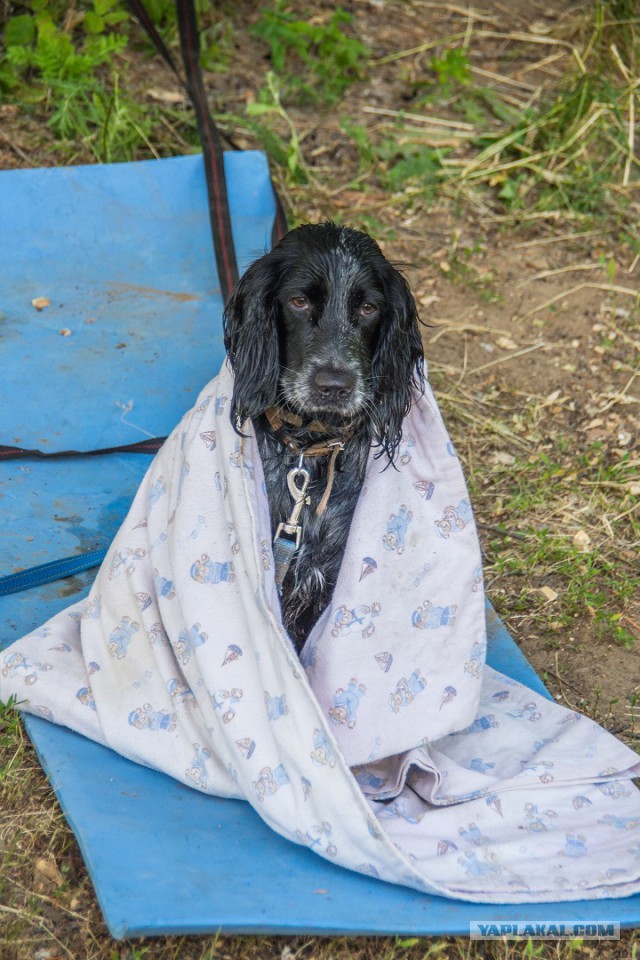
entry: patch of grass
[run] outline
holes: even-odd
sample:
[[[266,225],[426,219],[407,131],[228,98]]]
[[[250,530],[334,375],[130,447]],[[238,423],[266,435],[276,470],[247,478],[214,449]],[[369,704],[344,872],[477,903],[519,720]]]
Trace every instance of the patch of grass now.
[[[475,493],[488,530],[486,575],[489,581],[509,580],[510,609],[526,615],[551,631],[570,626],[576,619],[585,618],[595,625],[595,636],[633,648],[640,640],[632,605],[640,594],[640,572],[632,559],[636,553],[632,544],[640,539],[640,525],[634,516],[639,497],[636,491],[637,465],[626,453],[619,461],[608,464],[602,451],[596,443],[583,455],[567,440],[560,460],[542,451],[527,457],[516,457],[512,466],[495,466],[491,472],[483,463],[481,485]],[[602,535],[601,516],[609,516],[610,536]],[[489,495],[486,488],[501,490],[498,497]],[[492,531],[505,531],[498,537]]]
[[[384,187],[394,192],[402,191],[408,184],[419,183],[426,199],[433,196],[440,177],[443,152],[426,145],[417,139],[398,130],[398,136],[391,136],[381,140],[374,149],[375,158],[380,163],[381,179]]]
[[[444,104],[452,102],[457,104],[468,86],[472,77],[471,66],[466,50],[460,47],[452,47],[444,46],[439,55],[432,56],[428,63],[428,69],[425,75],[408,81],[415,98],[415,106],[419,107],[428,106],[434,103]]]
[[[413,61],[413,69],[400,68],[411,104],[406,113],[380,110],[379,114],[396,117],[366,128],[362,122],[344,121],[342,127],[357,147],[360,170],[374,176],[382,189],[404,197],[406,205],[431,201],[436,194],[465,198],[484,209],[502,210],[520,220],[535,216],[564,214],[576,218],[616,217],[632,245],[638,245],[637,217],[632,190],[640,180],[636,146],[636,119],[640,112],[640,88],[636,80],[640,38],[640,8],[636,0],[606,3],[596,0],[588,12],[578,9],[565,21],[560,35],[519,32],[505,33],[483,28],[462,31],[440,46],[430,41],[416,48],[385,56],[378,63]],[[493,72],[485,70],[475,51],[493,41],[501,46]],[[527,80],[512,76],[514,62],[526,63]],[[552,80],[546,79],[545,66],[550,59],[561,64]],[[539,60],[540,75],[531,53],[541,50],[546,55]],[[426,62],[423,53],[436,45],[436,50]],[[458,36],[463,44],[450,42]]]
[[[128,16],[119,0],[93,0],[82,9],[49,0],[33,0],[29,13],[18,14],[8,20],[5,36],[4,85],[15,99],[36,110],[45,112],[55,136],[70,151],[76,152],[79,145],[87,149],[97,161],[107,162],[132,159],[141,145],[148,149],[152,122],[144,108],[126,93],[126,68],[122,56],[128,42],[127,31]]]
[[[356,220],[356,225],[361,229],[380,240],[388,242],[393,242],[397,237],[397,231],[392,227],[384,223],[373,215],[361,214]]]
[[[508,207],[541,211],[563,209],[580,214],[601,214],[604,207],[614,207],[621,201],[616,189],[637,181],[640,170],[634,148],[635,119],[640,102],[636,77],[637,54],[640,47],[637,4],[605,3],[596,0],[590,19],[584,16],[576,22],[573,40],[557,40],[567,48],[571,58],[559,83],[540,87],[523,105],[516,121],[499,127],[495,132],[485,131],[475,142],[480,151],[456,173],[462,183],[483,184],[497,189],[497,195]],[[634,14],[629,14],[625,6],[634,6]]]
[[[12,772],[19,767],[23,759],[24,745],[24,737],[16,705],[15,698],[11,697],[7,704],[0,703],[0,787],[10,779]]]
[[[623,568],[615,560],[599,553],[587,554],[576,549],[568,536],[559,536],[549,529],[538,531],[530,531],[526,541],[526,548],[520,552],[520,562],[529,575],[533,574],[538,582],[542,581],[557,592],[559,603],[547,606],[546,610],[557,626],[569,626],[574,619],[586,615],[594,620],[598,626],[596,633],[604,638],[632,647],[636,639],[624,623],[624,614],[628,604],[637,594],[640,584],[639,578]],[[545,602],[543,596],[538,603],[544,610]],[[530,590],[526,601],[531,602]]]
[[[369,52],[365,44],[346,30],[352,23],[352,16],[337,6],[329,17],[307,15],[304,19],[300,19],[289,8],[287,3],[277,0],[272,6],[263,8],[261,17],[251,32],[269,46],[271,66],[281,83],[284,98],[299,103],[316,103],[329,106],[338,101],[350,85],[365,76]]]
[[[443,159],[448,150],[432,146],[424,142],[416,131],[410,129],[400,121],[379,139],[372,139],[367,128],[361,124],[351,123],[346,117],[342,123],[342,129],[351,139],[357,148],[359,156],[359,176],[375,174],[381,188],[392,193],[400,193],[411,187],[425,200],[433,199],[441,179]]]
[[[190,109],[180,111],[172,105],[152,101],[131,90],[129,63],[131,46],[145,41],[142,33],[133,23],[123,0],[79,0],[71,5],[60,0],[32,0],[30,4],[15,5],[16,13],[8,19],[4,35],[0,35],[0,102],[19,104],[22,110],[36,117],[45,116],[56,139],[54,145],[65,162],[90,159],[100,162],[114,162],[192,151],[197,144],[195,125]],[[227,69],[231,44],[230,22],[223,18],[201,32],[201,59],[210,69]],[[172,0],[149,0],[147,8],[163,34],[175,42],[175,8]],[[200,0],[198,7],[208,11],[211,4],[206,0]]]
[[[444,92],[449,92],[454,85],[466,86],[470,82],[471,76],[470,63],[466,53],[462,48],[445,48],[441,57],[435,56],[431,58],[430,67],[437,75],[439,85]]]
[[[474,262],[474,256],[483,252],[482,244],[476,243],[471,247],[467,246],[459,247],[457,235],[446,260],[441,262],[440,267],[449,280],[453,283],[476,291],[480,300],[486,303],[496,303],[500,298],[494,286],[495,277],[491,269],[478,268]]]

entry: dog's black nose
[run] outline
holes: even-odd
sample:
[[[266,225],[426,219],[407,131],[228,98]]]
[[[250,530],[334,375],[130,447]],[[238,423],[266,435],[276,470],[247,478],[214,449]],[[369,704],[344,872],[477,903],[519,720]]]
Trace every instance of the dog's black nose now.
[[[356,382],[355,374],[348,370],[340,370],[333,368],[321,368],[316,374],[314,380],[315,385],[323,399],[343,402],[349,399],[354,389]]]

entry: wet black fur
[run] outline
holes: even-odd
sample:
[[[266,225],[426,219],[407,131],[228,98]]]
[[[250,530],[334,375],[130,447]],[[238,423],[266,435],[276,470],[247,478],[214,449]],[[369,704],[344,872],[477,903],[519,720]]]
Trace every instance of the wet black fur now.
[[[254,423],[264,469],[273,532],[289,513],[293,504],[287,485],[287,474],[297,461],[273,431],[263,413],[275,404],[301,415],[305,422],[301,428],[287,426],[284,431],[302,448],[336,436],[347,426],[356,431],[338,457],[335,481],[325,514],[318,518],[314,511],[326,487],[328,457],[304,459],[311,476],[311,505],[303,508],[303,541],[285,578],[281,603],[285,625],[298,651],[330,599],[338,574],[353,513],[360,491],[371,446],[377,447],[376,455],[392,462],[402,437],[402,422],[410,406],[410,387],[423,385],[423,356],[415,303],[405,278],[385,259],[376,243],[364,233],[327,223],[296,228],[246,271],[227,306],[224,319],[225,345],[236,377],[231,418],[238,431],[248,417]],[[306,426],[316,418],[327,426],[326,434],[309,433]]]

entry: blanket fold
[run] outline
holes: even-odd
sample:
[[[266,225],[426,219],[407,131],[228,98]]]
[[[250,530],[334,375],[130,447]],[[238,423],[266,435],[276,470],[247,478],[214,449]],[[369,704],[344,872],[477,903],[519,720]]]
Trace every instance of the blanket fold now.
[[[238,436],[228,419],[234,379],[226,363],[155,457],[87,599],[61,613],[2,653],[0,699],[15,696],[21,708],[68,727],[206,793],[246,799],[275,831],[346,867],[427,892],[474,901],[507,902],[553,901],[629,895],[640,890],[640,795],[630,780],[640,773],[640,757],[595,723],[544,698],[486,666],[484,597],[477,535],[462,472],[429,387],[413,400],[395,469],[372,454],[332,602],[313,629],[299,659],[282,625],[275,579],[269,517],[261,463],[249,423]]]

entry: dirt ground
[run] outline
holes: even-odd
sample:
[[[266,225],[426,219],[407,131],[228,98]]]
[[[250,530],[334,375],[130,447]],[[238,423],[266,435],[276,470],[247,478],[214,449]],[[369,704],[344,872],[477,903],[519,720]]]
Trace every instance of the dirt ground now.
[[[638,745],[636,701],[640,695],[640,596],[638,590],[640,463],[638,408],[640,401],[640,265],[621,225],[564,211],[535,216],[511,214],[487,195],[390,196],[372,177],[359,180],[359,156],[339,125],[343,114],[372,130],[394,111],[411,111],[413,80],[428,69],[429,53],[376,66],[330,111],[295,106],[289,109],[313,177],[308,185],[291,186],[277,175],[292,221],[338,220],[359,227],[376,222],[373,231],[390,260],[402,263],[425,321],[424,341],[431,379],[468,475],[484,553],[488,593],[516,641],[559,702],[589,714],[634,746]],[[114,944],[105,932],[82,861],[33,755],[28,751],[15,789],[28,782],[30,796],[21,798],[24,816],[41,819],[10,870],[17,885],[39,897],[40,918],[16,927],[0,950],[0,960],[55,960],[59,957],[134,958],[134,947]],[[470,18],[468,7],[451,3],[356,0],[343,6],[354,15],[352,27],[370,47],[376,60],[465,30]],[[259,15],[253,5],[243,1],[228,11],[235,26],[229,71],[206,76],[213,106],[219,113],[239,113],[261,88],[268,65],[265,46],[246,29]],[[569,29],[588,4],[481,1],[472,20],[475,28],[490,27],[495,35]],[[469,49],[473,65],[510,82],[491,81],[502,91],[510,84],[550,84],[566,62],[534,68],[541,59],[540,47],[497,39],[475,40]],[[0,103],[0,169],[60,163],[46,119]],[[132,83],[143,99],[160,90],[178,93],[176,83],[157,58],[127,53]],[[150,944],[149,957],[201,957],[195,946]],[[562,564],[534,547],[543,529],[552,544],[569,544]],[[47,875],[44,860],[65,871],[65,894],[54,899],[58,874]],[[277,956],[284,944],[271,940],[256,948],[254,955]],[[601,956],[630,956],[629,936],[618,948],[602,948]],[[256,147],[255,139],[241,127],[232,132],[240,146]],[[312,15],[325,18],[333,6],[314,2]],[[362,957],[381,955],[374,943],[357,947]],[[222,940],[221,955],[238,956],[232,940]],[[616,592],[617,580],[631,584],[626,594]],[[78,145],[75,162],[90,161]],[[445,944],[441,956],[460,956]],[[440,117],[448,117],[446,104],[437,105]],[[292,6],[301,16],[305,5],[296,1]],[[610,626],[624,627],[623,639]]]

